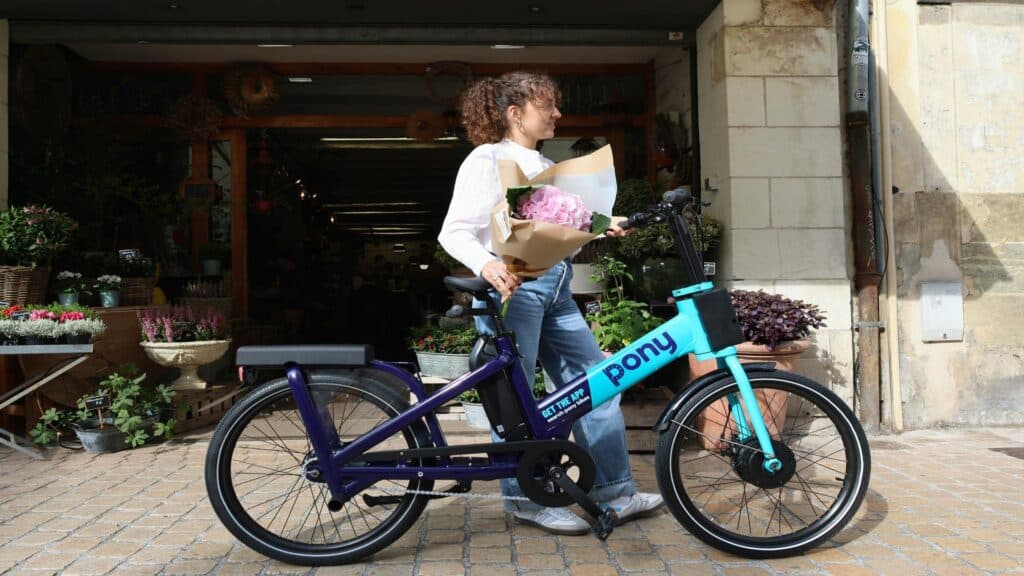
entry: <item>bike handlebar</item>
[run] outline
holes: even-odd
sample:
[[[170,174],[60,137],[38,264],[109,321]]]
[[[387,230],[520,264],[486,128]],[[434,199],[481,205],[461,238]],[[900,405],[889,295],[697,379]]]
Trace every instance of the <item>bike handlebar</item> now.
[[[622,229],[640,228],[664,221],[669,214],[679,212],[694,200],[688,188],[683,187],[665,192],[662,196],[662,202],[647,211],[634,213],[618,226]]]

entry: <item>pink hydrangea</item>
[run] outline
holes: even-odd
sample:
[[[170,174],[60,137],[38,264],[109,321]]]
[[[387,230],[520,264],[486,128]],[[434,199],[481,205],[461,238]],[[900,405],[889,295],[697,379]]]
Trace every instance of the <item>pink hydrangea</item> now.
[[[565,192],[554,186],[545,185],[524,196],[519,199],[518,213],[522,218],[542,221],[567,226],[577,230],[590,231],[592,215],[578,195]]]

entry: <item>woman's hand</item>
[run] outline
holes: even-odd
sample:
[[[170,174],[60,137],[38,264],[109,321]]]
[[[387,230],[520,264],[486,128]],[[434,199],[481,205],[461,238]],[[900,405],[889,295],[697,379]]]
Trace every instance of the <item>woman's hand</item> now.
[[[623,237],[633,232],[632,229],[623,230],[619,225],[627,219],[627,217],[619,216],[611,216],[611,224],[607,229],[605,233],[606,237]]]
[[[503,302],[509,300],[521,283],[519,276],[509,271],[505,263],[499,260],[493,260],[485,264],[481,271],[481,276],[485,279],[501,294]]]

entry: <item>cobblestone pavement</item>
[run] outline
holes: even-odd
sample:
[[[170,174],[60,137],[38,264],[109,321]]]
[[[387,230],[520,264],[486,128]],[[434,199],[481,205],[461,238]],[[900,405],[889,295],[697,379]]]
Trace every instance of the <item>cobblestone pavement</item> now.
[[[590,575],[637,574],[737,575],[778,574],[828,574],[852,576],[874,574],[1024,574],[1024,460],[995,449],[1024,447],[1024,429],[973,429],[917,432],[873,439],[874,474],[866,504],[851,525],[829,544],[803,556],[780,560],[752,561],[717,552],[686,534],[668,513],[623,525],[603,544],[590,536],[554,537],[532,528],[508,524],[498,501],[437,500],[407,535],[366,564],[312,569],[272,562],[241,545],[220,525],[205,498],[202,471],[206,437],[199,436],[126,452],[99,456],[55,448],[45,461],[34,461],[12,451],[0,448],[0,572],[14,574],[161,574],[474,575],[553,574]],[[655,489],[653,455],[633,459],[636,477],[645,490]],[[496,483],[480,483],[478,490],[496,491]]]

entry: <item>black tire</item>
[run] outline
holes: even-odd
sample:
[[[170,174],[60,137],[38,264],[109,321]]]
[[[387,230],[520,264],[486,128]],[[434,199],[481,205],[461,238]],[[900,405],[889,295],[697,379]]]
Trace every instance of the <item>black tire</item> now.
[[[205,477],[209,499],[217,515],[228,530],[247,546],[267,556],[287,563],[303,565],[334,565],[360,560],[382,549],[404,534],[420,516],[427,502],[427,496],[405,494],[399,503],[374,507],[360,502],[362,493],[334,514],[326,509],[329,493],[325,484],[307,481],[301,473],[303,461],[312,454],[305,428],[296,412],[287,380],[278,379],[259,386],[227,412],[211,439],[206,458]],[[408,408],[408,403],[380,383],[351,374],[313,374],[309,385],[311,393],[327,410],[345,443],[367,430],[345,431],[346,422],[354,422],[356,427],[373,428],[373,411],[380,410],[380,422]],[[390,438],[390,448],[427,447],[432,444],[426,427],[419,422]],[[404,489],[430,491],[433,487],[433,481],[413,480],[406,483],[382,481],[367,488],[364,493],[382,489],[385,494],[400,494]],[[292,537],[288,525],[293,513],[306,514]],[[309,517],[315,513],[316,519],[308,538],[301,538]],[[279,532],[273,527],[289,504],[289,510]],[[337,416],[337,398],[345,395],[340,422]],[[250,427],[266,436],[242,436]],[[341,535],[350,526],[354,537],[345,541]],[[290,484],[283,496],[273,496],[278,489]],[[298,502],[310,495],[313,499],[297,506]],[[272,511],[274,515],[268,523],[264,520]],[[355,399],[354,407],[349,408],[349,398]],[[383,488],[388,483],[399,491]],[[371,527],[370,518],[379,524]],[[325,515],[331,524],[322,521]]]
[[[819,545],[841,530],[855,515],[866,493],[870,477],[870,452],[863,430],[847,405],[832,392],[808,378],[782,371],[758,370],[748,374],[766,419],[782,417],[769,427],[774,441],[790,448],[791,472],[771,481],[753,476],[756,465],[743,465],[761,453],[753,439],[750,444],[736,443],[735,429],[725,430],[735,422],[721,411],[724,397],[739,390],[732,376],[709,385],[676,412],[668,429],[660,436],[656,453],[656,470],[660,491],[673,515],[689,532],[707,544],[726,552],[746,558],[770,558],[794,556]],[[770,409],[780,396],[772,389],[783,391],[785,411]],[[767,520],[750,514],[767,508],[773,513]],[[708,424],[716,413],[725,416],[721,432],[717,422]],[[824,500],[834,490],[836,499],[830,505]],[[814,451],[806,451],[802,442],[807,438]],[[785,478],[781,486],[771,484]],[[770,534],[778,522],[777,534]],[[791,405],[799,397],[799,405]]]

